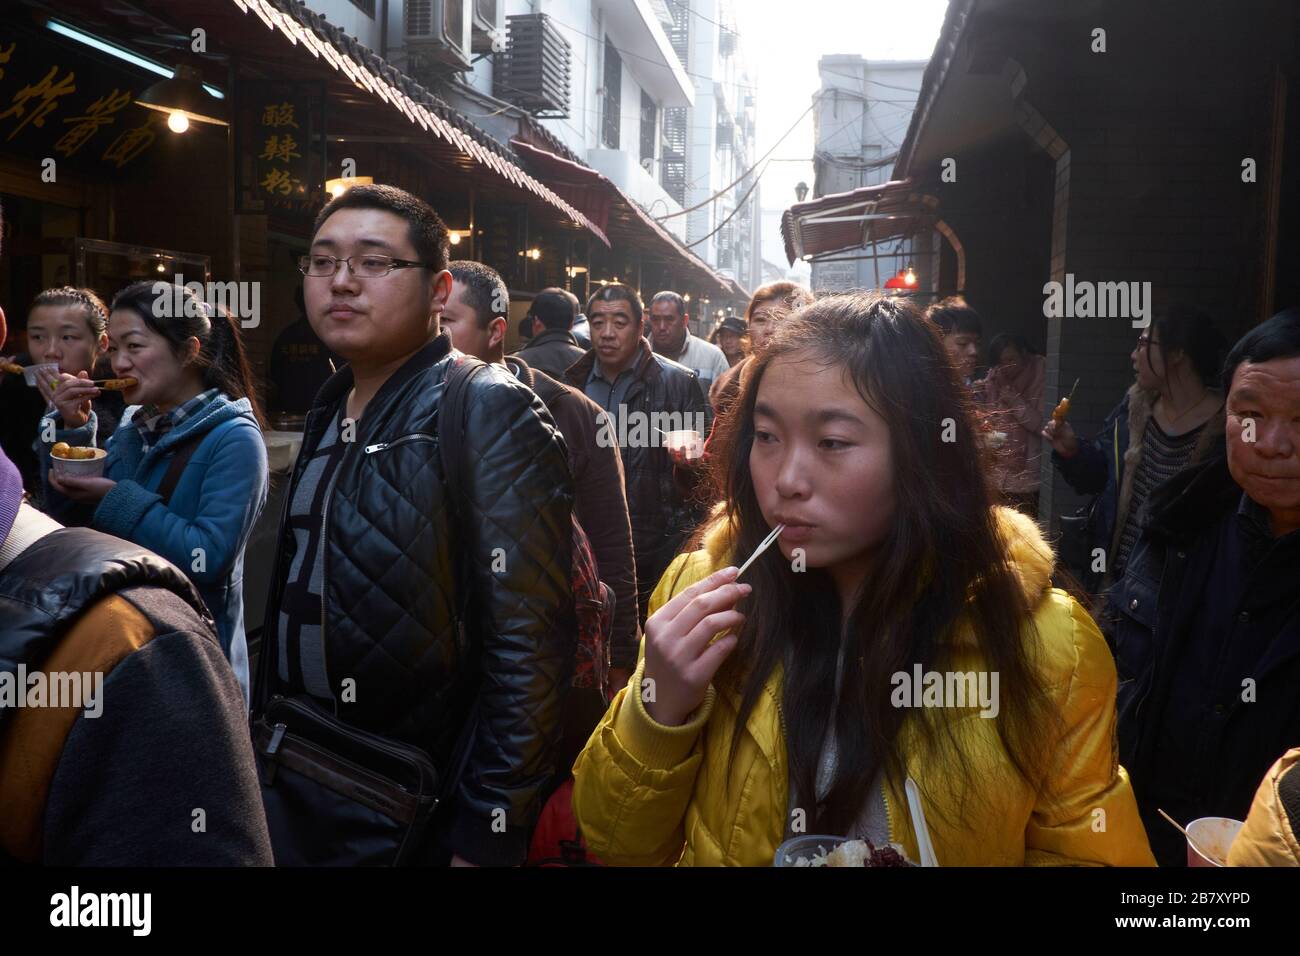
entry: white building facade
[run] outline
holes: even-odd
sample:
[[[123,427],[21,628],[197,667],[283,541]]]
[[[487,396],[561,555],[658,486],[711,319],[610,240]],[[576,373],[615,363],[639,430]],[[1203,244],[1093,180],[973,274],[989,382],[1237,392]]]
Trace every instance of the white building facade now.
[[[831,55],[819,59],[820,86],[815,106],[814,198],[887,182],[912,116],[927,61],[874,61],[855,55]],[[879,259],[859,258],[840,262],[812,262],[812,287],[817,292],[880,287],[893,276],[914,263],[909,239],[880,245]],[[859,251],[837,254],[835,258],[872,254],[870,247]]]

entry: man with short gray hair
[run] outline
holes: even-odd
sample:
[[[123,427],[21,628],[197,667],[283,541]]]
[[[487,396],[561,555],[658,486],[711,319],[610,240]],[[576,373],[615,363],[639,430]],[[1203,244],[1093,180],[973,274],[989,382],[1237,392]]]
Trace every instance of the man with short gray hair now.
[[[715,380],[728,370],[730,364],[720,348],[691,334],[689,330],[689,317],[685,301],[681,295],[672,291],[661,291],[652,298],[650,306],[651,343],[654,351],[683,365],[695,372],[706,396]]]

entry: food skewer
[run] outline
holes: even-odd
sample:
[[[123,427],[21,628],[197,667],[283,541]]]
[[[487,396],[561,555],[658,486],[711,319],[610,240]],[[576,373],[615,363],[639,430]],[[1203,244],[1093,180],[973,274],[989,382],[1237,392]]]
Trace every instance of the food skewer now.
[[[103,390],[125,390],[139,384],[137,379],[130,377],[120,378],[97,380],[90,380],[84,382]],[[60,382],[56,381],[52,383],[52,389],[57,389]]]
[[[1190,845],[1199,853],[1206,858],[1215,862],[1222,866],[1226,866],[1226,862],[1200,848],[1190,836],[1186,829],[1161,808],[1157,808],[1159,813],[1170,823],[1176,827],[1185,837]]]
[[[785,528],[785,524],[778,524],[757,547],[748,559],[742,564],[737,573],[736,579],[737,581],[744,572],[776,539]]]
[[[1068,395],[1058,403],[1052,414],[1052,419],[1054,423],[1059,423],[1065,419],[1069,412],[1072,398],[1079,383],[1080,379],[1076,379],[1073,387]]]
[[[0,371],[6,372],[12,374],[16,374],[21,375],[25,373],[24,367],[14,363],[4,362],[0,364]]]

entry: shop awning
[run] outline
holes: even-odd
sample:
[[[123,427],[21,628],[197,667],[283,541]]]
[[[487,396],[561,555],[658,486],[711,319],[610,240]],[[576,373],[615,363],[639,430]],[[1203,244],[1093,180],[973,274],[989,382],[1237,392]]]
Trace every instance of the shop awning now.
[[[586,230],[608,244],[604,231],[523,168],[507,146],[495,140],[425,88],[304,5],[290,0],[143,0],[106,4],[101,0],[60,0],[58,15],[72,18],[93,32],[164,60],[171,49],[177,58],[198,66],[209,83],[228,85],[223,60],[230,54],[268,75],[296,82],[322,82],[327,86],[330,124],[371,134],[389,134],[415,144],[428,159],[462,177],[464,185],[494,190],[527,205],[534,214],[563,226]],[[191,53],[191,29],[202,27],[215,56]]]
[[[505,149],[418,84],[302,4],[286,0],[228,0],[249,18],[249,27],[257,31],[256,17],[261,23],[347,78],[357,88],[365,91],[427,132],[431,138],[451,145],[475,163],[515,186],[527,190],[564,213],[574,224],[590,231],[608,245],[606,233],[554,192],[518,166]]]
[[[608,234],[612,243],[639,247],[647,254],[685,267],[709,289],[716,290],[725,298],[744,299],[749,294],[733,280],[718,273],[655,220],[605,176],[595,170],[516,138],[510,143],[534,172]]]
[[[863,247],[881,241],[912,236],[930,224],[938,201],[914,191],[911,181],[903,180],[865,187],[843,193],[828,195],[793,205],[783,213],[781,228],[788,260],[792,264],[798,259]]]

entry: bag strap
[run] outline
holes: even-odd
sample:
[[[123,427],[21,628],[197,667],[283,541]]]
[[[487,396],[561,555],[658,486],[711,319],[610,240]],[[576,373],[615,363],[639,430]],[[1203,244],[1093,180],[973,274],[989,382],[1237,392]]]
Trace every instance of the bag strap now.
[[[156,491],[161,497],[164,506],[168,505],[185,469],[207,433],[187,436],[171,447],[173,453],[163,478]]]
[[[487,367],[486,363],[468,355],[455,360],[445,380],[444,393],[438,407],[436,428],[446,493],[450,505],[447,510],[453,533],[462,544],[468,540],[463,516],[468,514],[465,475],[464,437],[468,390],[473,378]],[[443,786],[443,800],[450,800],[454,795],[472,751],[478,721],[479,697],[477,693],[468,718],[458,738]],[[471,583],[462,561],[456,562],[458,596],[457,613],[461,627],[468,623]]]
[[[471,380],[487,367],[486,363],[468,355],[455,361],[445,380],[443,396],[438,411],[437,431],[446,487],[455,507],[450,510],[454,521],[465,498],[464,467],[465,457],[463,453],[467,396]]]

